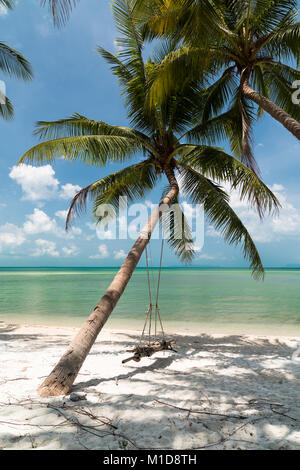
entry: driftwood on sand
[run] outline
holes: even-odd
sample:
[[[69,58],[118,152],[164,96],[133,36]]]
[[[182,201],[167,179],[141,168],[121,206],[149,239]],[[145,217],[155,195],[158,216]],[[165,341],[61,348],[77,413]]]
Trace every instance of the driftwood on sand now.
[[[175,343],[174,339],[170,341],[162,340],[164,341],[159,341],[151,343],[150,345],[144,346],[138,346],[135,348],[131,350],[127,350],[127,352],[131,352],[135,354],[134,355],[122,361],[123,365],[124,364],[132,360],[136,362],[138,362],[144,357],[150,357],[157,352],[170,350],[171,351],[178,352],[172,348]]]

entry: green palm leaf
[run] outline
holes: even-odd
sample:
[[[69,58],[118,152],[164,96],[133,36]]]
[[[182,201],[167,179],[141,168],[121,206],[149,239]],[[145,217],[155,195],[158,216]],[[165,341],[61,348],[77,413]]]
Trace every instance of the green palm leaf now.
[[[142,149],[141,145],[133,139],[124,137],[107,135],[85,135],[55,139],[41,143],[33,147],[22,156],[19,163],[30,162],[35,162],[40,164],[53,162],[57,158],[62,158],[71,161],[80,160],[88,165],[105,166],[108,161],[116,161],[120,162],[128,160],[135,155],[138,151]]]
[[[101,218],[97,217],[97,211],[102,204],[109,204],[113,206],[116,214],[118,213],[120,197],[126,197],[129,202],[142,198],[147,192],[153,188],[157,180],[157,176],[155,172],[155,168],[153,164],[149,159],[145,161],[128,167],[109,175],[84,188],[76,194],[70,206],[65,227],[68,228],[74,216],[80,214],[85,208],[89,196],[93,200],[94,204],[93,212],[99,223],[101,222]]]
[[[4,73],[22,79],[26,81],[32,79],[33,75],[32,67],[29,62],[25,59],[23,55],[9,46],[2,42],[0,42],[0,70]]]
[[[249,260],[254,277],[259,278],[263,277],[264,273],[264,269],[257,249],[250,235],[240,219],[229,204],[229,198],[225,191],[208,179],[191,168],[185,166],[181,174],[181,182],[184,193],[188,194],[193,202],[203,204],[206,216],[211,224],[219,231],[227,242],[234,245],[242,244],[243,254],[245,259]]]
[[[186,146],[181,147],[181,156],[177,163],[189,166],[205,176],[221,183],[228,182],[232,189],[240,189],[240,200],[247,200],[249,204],[255,207],[261,218],[266,213],[277,213],[281,206],[277,198],[272,192],[249,167],[233,157],[227,154],[220,149],[206,146]]]
[[[0,6],[1,6],[5,8],[10,9],[10,10],[14,8],[15,2],[14,0],[0,0]]]
[[[69,18],[72,11],[74,7],[78,4],[80,0],[40,0],[42,6],[47,5],[52,16],[56,26],[60,26],[65,24]]]
[[[229,110],[222,114],[220,114],[205,121],[201,115],[201,122],[190,129],[181,138],[186,138],[189,143],[206,143],[210,145],[215,145],[217,141],[228,140],[232,151],[237,158],[241,158],[244,163],[255,172],[259,175],[259,170],[252,151],[252,128],[255,117],[254,108],[242,95],[239,88],[236,88],[234,97],[231,101]],[[213,112],[208,104],[207,114]]]
[[[279,107],[283,109],[295,119],[300,122],[300,109],[299,105],[293,103],[291,96],[295,90],[292,85],[295,81],[300,81],[300,72],[288,66],[278,63],[266,63],[263,67],[263,73],[264,81],[268,89],[268,94],[274,103],[276,103]]]
[[[56,139],[67,136],[72,137],[92,135],[121,137],[136,140],[136,142],[153,153],[155,153],[155,149],[151,143],[151,141],[147,135],[132,128],[124,126],[114,126],[102,121],[97,121],[89,119],[79,114],[75,114],[69,118],[50,122],[42,121],[37,122],[35,131],[35,135],[41,139]]]
[[[130,82],[134,77],[134,76],[130,70],[127,65],[126,65],[116,56],[111,53],[100,46],[98,46],[97,51],[101,57],[105,59],[107,63],[111,64],[111,69],[113,73],[118,79],[121,85],[125,86],[129,80]]]
[[[168,244],[182,263],[190,264],[193,260],[195,256],[195,248],[191,229],[189,223],[180,206],[179,200],[177,197],[172,203],[172,205],[169,211],[163,213],[160,222],[163,238],[167,237]],[[162,200],[170,190],[169,184],[163,189]]]
[[[8,121],[12,119],[14,115],[14,109],[12,104],[9,99],[0,92],[0,115],[4,120]]]

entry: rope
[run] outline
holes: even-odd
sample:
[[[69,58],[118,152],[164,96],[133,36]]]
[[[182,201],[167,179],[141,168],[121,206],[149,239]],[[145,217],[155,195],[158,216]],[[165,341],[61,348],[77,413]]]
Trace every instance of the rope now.
[[[152,320],[153,307],[152,300],[151,284],[149,264],[149,257],[150,255],[150,261],[152,264],[152,258],[151,247],[149,246],[149,256],[148,254],[148,247],[145,248],[146,263],[147,273],[148,291],[149,295],[149,306],[146,312],[146,316],[144,325],[142,333],[140,340],[139,345],[140,346],[145,334],[147,327],[149,321],[148,334],[148,342],[150,347],[151,342]],[[160,287],[161,276],[163,255],[164,249],[164,239],[162,239],[162,244],[161,248],[160,261],[159,271],[157,283],[157,288],[155,304],[154,334],[156,340],[157,334],[157,325],[158,321],[159,321],[163,338],[165,341],[165,335],[158,304]],[[151,271],[153,284],[154,286],[154,275]]]
[[[149,272],[149,268],[148,251],[147,247],[146,245],[145,252],[146,258],[147,276],[148,282],[149,300],[149,305],[152,306],[151,289],[150,276]]]
[[[159,320],[163,337],[163,339],[165,339],[165,335],[163,326],[160,314],[160,312],[158,304],[160,287],[161,275],[162,268],[162,264],[164,249],[164,239],[162,238],[161,252],[160,259],[159,276],[158,274],[157,291],[156,299],[155,312],[155,321],[156,319],[155,327],[155,331],[156,333],[157,323],[157,317]]]
[[[152,313],[152,306],[149,306],[148,310],[146,312],[146,316],[144,325],[141,337],[140,336],[139,346],[140,346],[145,334],[146,327],[148,322],[149,314],[151,317]],[[150,345],[150,341],[149,339],[149,343]]]
[[[162,265],[163,256],[164,248],[164,239],[162,239],[162,244],[161,248],[160,261],[159,273],[158,277],[157,288],[156,303],[156,307],[158,307],[159,292],[160,286],[161,275]]]
[[[151,286],[149,269],[149,265],[148,250],[146,245],[145,252],[146,257],[147,277],[148,282],[149,302],[149,306],[147,311],[146,312],[146,316],[143,330],[142,335],[140,340],[140,344],[144,336],[148,321],[149,319],[149,326],[148,337],[149,335],[148,342],[150,346],[151,340],[151,334],[152,314],[152,303]]]

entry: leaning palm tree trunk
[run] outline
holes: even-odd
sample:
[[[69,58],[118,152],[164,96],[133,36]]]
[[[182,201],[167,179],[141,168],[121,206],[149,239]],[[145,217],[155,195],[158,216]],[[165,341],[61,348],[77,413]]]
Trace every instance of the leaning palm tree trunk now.
[[[274,103],[265,97],[261,95],[251,88],[247,77],[243,77],[241,81],[242,91],[245,97],[253,101],[254,102],[275,119],[279,122],[299,140],[300,140],[300,123],[294,119],[287,113]]]
[[[152,213],[140,235],[134,244],[126,259],[109,287],[68,348],[58,363],[48,377],[38,389],[39,396],[45,397],[64,395],[68,394],[74,382],[83,363],[100,332],[111,314],[124,291],[152,235],[154,229],[165,207],[170,205],[174,199],[178,196],[179,188],[173,170],[169,168],[165,170],[170,186],[170,190],[159,206]]]

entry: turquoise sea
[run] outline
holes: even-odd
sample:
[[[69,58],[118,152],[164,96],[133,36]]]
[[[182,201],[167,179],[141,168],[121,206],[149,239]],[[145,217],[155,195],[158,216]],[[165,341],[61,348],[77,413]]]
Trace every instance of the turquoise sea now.
[[[160,295],[160,303],[161,313],[167,329],[174,330],[201,332],[232,332],[262,334],[300,335],[300,269],[267,269],[265,282],[252,280],[249,270],[237,269],[168,268],[162,271]],[[71,268],[61,268],[13,269],[1,268],[0,273],[0,322],[79,326],[95,306],[116,273],[116,269]],[[148,304],[147,279],[145,269],[137,269],[109,322],[108,327],[142,329],[145,311]],[[158,272],[154,269],[151,277],[155,282]]]

